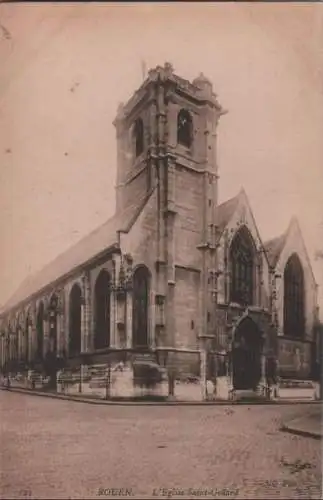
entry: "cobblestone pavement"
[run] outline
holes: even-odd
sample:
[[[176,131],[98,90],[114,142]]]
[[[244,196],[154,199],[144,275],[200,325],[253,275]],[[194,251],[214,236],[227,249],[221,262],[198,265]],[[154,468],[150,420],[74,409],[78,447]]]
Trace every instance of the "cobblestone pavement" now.
[[[116,498],[118,492],[113,490],[122,488],[120,499],[131,495],[140,498],[226,498],[321,498],[321,441],[279,432],[280,422],[314,411],[312,405],[268,406],[193,406],[189,407],[135,406],[98,406],[0,391],[1,428],[1,498],[53,498]]]

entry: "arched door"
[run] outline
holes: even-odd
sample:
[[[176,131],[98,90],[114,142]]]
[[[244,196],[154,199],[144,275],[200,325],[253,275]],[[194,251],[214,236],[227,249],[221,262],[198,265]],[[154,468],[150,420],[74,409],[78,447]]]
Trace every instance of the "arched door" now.
[[[256,389],[261,377],[261,365],[262,339],[261,333],[254,321],[250,318],[245,318],[239,324],[235,332],[232,354],[233,388],[238,390],[251,389]]]

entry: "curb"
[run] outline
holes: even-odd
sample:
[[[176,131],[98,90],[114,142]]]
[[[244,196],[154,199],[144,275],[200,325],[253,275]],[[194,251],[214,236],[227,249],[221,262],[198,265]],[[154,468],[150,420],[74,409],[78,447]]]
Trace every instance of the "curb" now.
[[[281,431],[300,436],[305,437],[310,437],[317,440],[321,440],[322,438],[322,434],[314,431],[308,431],[295,427],[287,425],[283,425],[280,429]]]
[[[62,394],[54,393],[48,393],[20,388],[10,388],[9,390],[0,386],[0,390],[8,392],[14,392],[27,395],[49,398],[88,404],[111,406],[111,405],[118,406],[239,406],[264,405],[262,406],[277,405],[321,404],[321,401],[309,400],[296,400],[266,401],[243,401],[245,400],[237,401],[174,401],[167,400],[163,401],[131,400],[115,400],[93,399]]]

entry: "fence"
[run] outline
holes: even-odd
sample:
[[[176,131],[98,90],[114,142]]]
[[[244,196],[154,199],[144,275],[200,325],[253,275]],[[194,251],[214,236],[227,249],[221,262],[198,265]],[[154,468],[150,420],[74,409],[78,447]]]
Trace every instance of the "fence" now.
[[[55,390],[60,393],[103,399],[141,399],[145,398],[163,400],[170,398],[180,401],[199,401],[206,399],[228,400],[233,395],[231,381],[231,361],[226,353],[221,353],[213,351],[205,352],[197,350],[166,348],[159,348],[154,350],[132,349],[106,349],[99,352],[90,353],[71,359],[65,360],[64,366],[56,372],[56,387],[50,384],[50,377],[38,370],[22,370],[10,373],[10,386],[39,390]],[[6,385],[5,378],[2,385]],[[306,388],[309,393],[311,389]],[[282,385],[282,392],[285,390]]]
[[[168,349],[144,350],[124,349],[116,350],[116,349],[86,356],[76,372],[67,367],[59,375],[58,391],[71,394],[80,393],[87,396],[106,399],[141,398],[152,398],[165,399],[172,395],[175,399],[196,400],[201,400],[200,377],[200,351]]]
[[[150,398],[165,399],[170,396],[180,400],[201,400],[201,384],[200,369],[201,359],[199,350],[171,349],[105,349],[91,353],[87,353],[76,358],[65,360],[64,365],[60,362],[56,371],[56,385],[50,384],[50,377],[40,370],[29,370],[23,369],[18,372],[11,371],[10,375],[11,387],[16,387],[43,390],[55,390],[60,393],[79,395],[96,398],[109,399],[123,399]]]

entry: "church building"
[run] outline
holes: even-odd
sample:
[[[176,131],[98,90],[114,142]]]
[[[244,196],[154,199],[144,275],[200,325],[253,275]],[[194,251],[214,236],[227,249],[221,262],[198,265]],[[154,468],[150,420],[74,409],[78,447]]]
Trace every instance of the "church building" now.
[[[246,193],[242,190],[233,198],[219,205],[218,198],[217,131],[222,117],[225,113],[212,89],[212,83],[202,74],[190,82],[176,75],[168,62],[149,71],[146,79],[126,104],[119,105],[115,122],[117,144],[116,207],[114,216],[34,275],[27,278],[5,306],[0,315],[1,343],[1,367],[10,360],[41,363],[48,352],[76,361],[82,353],[97,353],[98,357],[112,348],[133,348],[153,351],[158,348],[197,349],[208,344],[213,351],[232,354],[234,384],[236,388],[250,388],[260,376],[262,359],[270,356],[277,359],[280,377],[310,379],[315,348],[314,330],[317,317],[317,288],[306,249],[297,220],[293,217],[284,234],[268,242],[262,242]],[[240,369],[234,367],[238,355]]]

